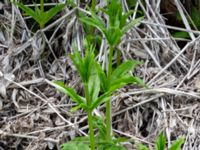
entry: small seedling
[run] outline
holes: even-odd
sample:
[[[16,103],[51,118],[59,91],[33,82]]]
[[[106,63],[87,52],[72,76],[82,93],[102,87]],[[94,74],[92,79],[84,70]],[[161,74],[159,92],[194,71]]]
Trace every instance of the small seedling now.
[[[165,150],[166,148],[166,138],[163,134],[162,132],[156,140],[155,145],[155,150]],[[172,145],[167,149],[170,150],[181,150],[181,146],[182,146],[184,142],[184,138],[182,137],[178,139],[172,143]],[[137,149],[140,150],[150,150],[149,148],[142,144],[138,144]]]
[[[23,10],[26,14],[27,15],[31,16],[40,26],[41,29],[44,28],[46,23],[50,21],[53,17],[65,7],[65,4],[59,4],[53,7],[47,11],[44,11],[44,0],[40,0],[40,8],[36,5],[35,4],[35,8],[34,10],[30,8],[27,6],[26,6],[22,3],[13,1],[14,4]]]

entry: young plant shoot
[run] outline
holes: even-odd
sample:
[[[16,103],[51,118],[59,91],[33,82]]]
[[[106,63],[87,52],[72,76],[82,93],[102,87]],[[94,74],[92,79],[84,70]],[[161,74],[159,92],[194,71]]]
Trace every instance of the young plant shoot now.
[[[115,149],[124,150],[125,148],[120,145],[118,141],[121,141],[115,139],[112,133],[111,110],[111,99],[113,92],[120,88],[129,84],[135,84],[144,85],[142,81],[137,77],[133,76],[129,74],[140,62],[134,60],[130,60],[126,61],[119,65],[115,68],[113,68],[113,55],[117,47],[120,42],[122,37],[129,29],[142,20],[142,18],[136,19],[129,23],[126,22],[128,18],[132,12],[128,12],[124,13],[121,4],[116,0],[110,0],[106,9],[101,9],[108,17],[108,26],[104,23],[103,19],[97,16],[94,11],[91,11],[91,16],[89,17],[82,16],[80,20],[87,25],[92,26],[98,29],[106,39],[109,46],[108,55],[108,63],[107,70],[103,70],[100,64],[95,60],[94,48],[90,42],[85,45],[85,53],[83,58],[75,47],[71,58],[81,79],[84,89],[84,95],[82,96],[77,94],[75,90],[67,86],[63,83],[59,81],[55,81],[51,84],[57,88],[57,89],[71,97],[72,100],[78,104],[74,109],[75,110],[81,108],[85,110],[87,114],[88,119],[89,131],[89,141],[91,150],[97,149],[102,150],[106,147],[110,149]],[[106,105],[106,123],[99,128],[94,125],[94,119],[93,110],[99,106],[105,103]],[[62,145],[62,150],[68,150],[72,145],[78,149],[77,144],[73,144],[73,142],[78,143],[74,140],[68,143]],[[94,130],[95,127],[98,129],[98,132],[95,137]],[[100,141],[98,138],[98,141],[96,137],[100,138]],[[87,141],[85,144],[88,145]]]
[[[81,21],[91,26],[95,27],[102,33],[106,40],[109,46],[108,55],[108,62],[106,78],[110,79],[113,71],[112,65],[114,49],[115,51],[117,46],[120,42],[123,35],[132,27],[140,22],[143,18],[143,17],[138,18],[128,23],[127,22],[128,17],[132,14],[132,11],[131,11],[124,13],[122,6],[118,0],[109,0],[108,3],[107,8],[102,10],[108,18],[107,23],[104,23],[103,19],[98,16],[92,11],[90,17],[84,17],[80,18]],[[107,135],[107,139],[111,139],[112,134],[111,127],[112,122],[111,121],[111,102],[110,100],[106,102],[106,119]],[[126,73],[132,69],[135,65],[135,61],[129,61],[124,63],[124,69],[127,64],[125,63],[130,63],[130,68],[126,68]],[[128,77],[124,77],[127,82],[126,84],[131,82],[131,80],[127,80],[130,78]],[[111,85],[109,83],[108,87],[109,89]],[[122,66],[119,67],[122,68]],[[122,75],[121,78],[123,77]]]
[[[66,4],[59,4],[46,11],[44,11],[44,0],[40,0],[40,6],[39,8],[36,4],[34,10],[23,4],[24,3],[16,2],[15,0],[12,2],[26,13],[24,14],[31,16],[39,25],[41,29],[44,28],[46,23],[50,21],[53,17],[63,9],[64,9],[65,5]]]

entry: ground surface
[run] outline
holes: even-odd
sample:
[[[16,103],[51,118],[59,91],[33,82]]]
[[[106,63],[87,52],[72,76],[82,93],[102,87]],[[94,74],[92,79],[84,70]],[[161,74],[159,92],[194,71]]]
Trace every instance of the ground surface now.
[[[51,86],[47,82],[47,80],[66,80],[66,84],[75,87],[80,94],[83,90],[79,82],[79,78],[69,58],[72,48],[72,43],[75,41],[81,45],[84,36],[81,24],[77,19],[75,13],[77,9],[67,8],[57,15],[52,22],[48,24],[43,30],[37,30],[36,23],[30,20],[30,18],[23,16],[17,7],[5,0],[0,2],[0,149],[5,150],[13,149],[22,150],[34,150],[57,149],[59,144],[70,140],[77,136],[81,136],[81,132],[87,133],[87,119],[85,113],[81,110],[75,113],[71,113],[70,110],[74,103],[66,96],[58,92]],[[138,67],[133,74],[140,76],[151,89],[145,89],[131,85],[119,90],[115,94],[112,99],[113,109],[113,127],[115,135],[121,135],[144,143],[151,147],[157,135],[162,131],[166,134],[169,143],[183,135],[187,138],[182,150],[200,150],[200,132],[199,128],[200,114],[200,76],[199,72],[200,66],[200,44],[199,31],[191,30],[190,25],[187,25],[187,19],[182,23],[183,27],[178,29],[171,26],[166,26],[166,19],[164,14],[160,12],[160,1],[153,0],[148,2],[144,5],[138,1],[139,8],[145,14],[145,19],[141,22],[139,26],[133,28],[124,36],[119,48],[122,53],[123,60],[130,59],[136,59],[144,62],[144,64]],[[187,40],[173,38],[170,32],[173,28],[174,31],[183,30],[190,32],[190,38]],[[102,57],[105,53],[107,47],[103,41],[98,59],[103,62]],[[178,1],[175,1],[172,5],[184,16],[183,10]],[[133,144],[129,143],[125,145],[130,149],[135,149]],[[104,108],[103,106],[97,110],[104,116]],[[104,1],[100,0],[98,7],[104,6]],[[125,0],[123,4],[127,10]],[[80,7],[85,8],[85,3]]]

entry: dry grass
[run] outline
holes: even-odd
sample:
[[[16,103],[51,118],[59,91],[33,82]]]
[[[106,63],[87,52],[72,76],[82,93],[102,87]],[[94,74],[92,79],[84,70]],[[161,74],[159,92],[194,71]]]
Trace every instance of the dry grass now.
[[[72,114],[69,109],[74,105],[67,96],[60,94],[47,83],[52,80],[66,80],[67,84],[76,88],[81,94],[82,88],[79,84],[79,79],[68,56],[71,53],[73,41],[77,42],[80,48],[84,36],[82,27],[75,14],[78,9],[85,11],[83,6],[74,9],[66,8],[63,12],[56,16],[55,21],[51,23],[43,29],[33,33],[30,29],[30,20],[22,15],[18,8],[4,0],[4,2],[0,2],[0,38],[0,142],[0,149],[15,149],[34,150],[57,149],[59,144],[74,138],[76,136],[87,135],[86,116],[81,110]],[[175,0],[175,4],[182,17],[185,28],[170,26],[165,24],[165,19],[160,12],[160,0],[155,0],[147,1],[145,6],[138,0],[138,8],[142,9],[145,15],[145,20],[141,22],[140,26],[132,28],[123,39],[119,46],[124,60],[129,59],[137,59],[145,62],[134,73],[143,79],[151,89],[143,89],[131,85],[119,90],[112,99],[113,105],[113,128],[115,133],[147,144],[153,147],[153,142],[156,136],[162,131],[167,134],[167,139],[169,144],[175,139],[182,135],[187,138],[182,150],[196,150],[200,149],[200,132],[199,128],[200,114],[200,72],[200,42],[199,31],[192,30],[190,26],[183,10],[178,0]],[[171,36],[169,30],[178,30],[187,31],[190,36],[191,40],[180,39],[176,39]],[[103,41],[98,56],[99,61],[105,64],[104,57],[108,46]],[[102,116],[104,113],[104,105],[94,112]],[[129,142],[125,144],[130,150],[134,149],[133,143]],[[104,5],[103,0],[100,1],[97,7]],[[127,3],[123,0],[124,9],[127,9]],[[180,41],[185,44],[180,48]]]

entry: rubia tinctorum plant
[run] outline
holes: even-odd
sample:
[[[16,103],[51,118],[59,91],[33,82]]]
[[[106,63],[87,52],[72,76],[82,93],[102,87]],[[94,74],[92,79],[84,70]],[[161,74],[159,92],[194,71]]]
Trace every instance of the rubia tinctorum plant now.
[[[91,17],[81,17],[80,20],[85,23],[94,27],[100,30],[106,38],[109,45],[108,64],[107,71],[104,71],[99,63],[95,61],[94,50],[92,43],[87,43],[85,47],[85,53],[82,58],[80,54],[76,48],[74,48],[74,52],[71,56],[72,61],[76,68],[76,69],[80,76],[84,89],[84,95],[82,96],[78,94],[74,89],[67,86],[61,81],[55,81],[50,83],[60,91],[70,96],[73,101],[77,103],[77,107],[72,109],[75,110],[80,108],[84,109],[87,113],[88,119],[89,131],[90,147],[85,145],[84,149],[88,149],[95,150],[96,147],[100,150],[105,149],[105,145],[110,149],[114,150],[115,149],[124,150],[124,148],[119,146],[117,140],[115,141],[113,140],[111,132],[111,105],[110,99],[113,93],[118,89],[126,85],[131,83],[143,85],[143,82],[137,77],[130,75],[129,72],[133,70],[135,66],[142,63],[132,60],[126,61],[115,68],[114,69],[112,65],[113,58],[113,54],[115,49],[119,43],[122,37],[128,30],[143,18],[139,18],[127,24],[127,20],[131,12],[124,13],[121,6],[119,2],[115,0],[110,0],[106,9],[101,10],[108,15],[109,21],[108,27],[101,18],[96,15],[94,11],[91,11]],[[94,119],[93,110],[99,106],[104,103],[106,103],[106,117],[105,132],[101,132],[101,137],[102,139],[100,143],[95,139],[94,130]],[[79,142],[79,144],[73,143],[78,141],[73,141],[62,145],[62,150],[67,150],[71,148],[83,149],[84,144]],[[101,131],[105,131],[98,128],[99,132]]]
[[[102,10],[108,18],[107,23],[104,23],[103,19],[96,15],[95,12],[91,11],[91,16],[89,17],[84,17],[80,18],[81,21],[89,25],[97,28],[103,35],[106,39],[109,46],[108,58],[108,62],[106,78],[110,79],[112,75],[113,69],[112,67],[113,53],[117,46],[120,42],[122,37],[129,29],[138,23],[144,18],[142,17],[138,18],[128,23],[127,22],[128,17],[134,12],[130,11],[125,13],[126,12],[124,12],[120,3],[118,0],[108,0],[108,4],[106,9],[102,9]],[[110,139],[112,134],[111,127],[111,102],[109,99],[106,103],[106,120],[107,134],[107,138]],[[110,89],[111,84],[107,84],[105,88],[103,89],[105,93],[109,87]],[[128,68],[131,69],[132,67]]]
[[[86,56],[82,57],[81,56],[77,49],[75,48],[74,52],[71,56],[71,58],[80,76],[82,83],[84,87],[84,96],[79,95],[74,89],[67,86],[61,81],[55,81],[50,84],[54,86],[55,87],[60,91],[66,94],[71,97],[72,100],[77,103],[77,106],[73,108],[73,111],[78,109],[80,108],[84,109],[87,113],[88,119],[89,130],[90,146],[91,150],[95,150],[96,147],[98,143],[96,145],[95,142],[94,127],[94,123],[93,121],[94,117],[92,113],[95,108],[96,108],[105,102],[109,101],[110,99],[111,94],[118,89],[130,83],[140,84],[144,84],[143,83],[138,77],[136,77],[129,75],[129,71],[131,71],[136,65],[140,64],[140,62],[134,61],[127,61],[118,66],[116,69],[114,69],[112,73],[108,77],[98,62],[95,61],[94,50],[93,46],[87,44],[85,51],[85,55]],[[68,150],[67,147],[70,146],[65,144],[62,146],[64,146],[63,150]],[[106,142],[107,138],[103,140]],[[75,143],[73,146],[77,146]]]
[[[17,2],[14,0],[13,1],[13,3],[24,11],[26,14],[27,15],[31,16],[39,25],[41,29],[44,28],[46,23],[48,22],[59,12],[67,5],[65,4],[59,4],[46,11],[45,12],[44,5],[44,0],[40,0],[40,6],[39,8],[36,4],[34,10],[23,4],[24,3]]]

